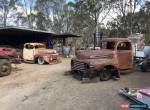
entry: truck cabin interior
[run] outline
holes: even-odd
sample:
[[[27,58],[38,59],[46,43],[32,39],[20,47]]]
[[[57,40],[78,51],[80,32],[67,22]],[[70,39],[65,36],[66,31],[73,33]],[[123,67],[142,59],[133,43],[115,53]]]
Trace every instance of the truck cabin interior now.
[[[101,43],[101,47],[102,49],[106,49],[115,50],[113,49],[122,50],[131,50],[131,43],[126,41],[121,42],[118,44],[114,41],[102,41]],[[115,47],[116,47],[116,48],[115,49]]]

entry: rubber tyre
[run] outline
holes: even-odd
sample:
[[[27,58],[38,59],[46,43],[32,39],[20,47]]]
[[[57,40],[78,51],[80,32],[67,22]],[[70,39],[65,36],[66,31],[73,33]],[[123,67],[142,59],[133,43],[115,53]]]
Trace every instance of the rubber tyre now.
[[[145,63],[141,65],[141,70],[144,72],[150,72],[150,64],[146,63]]]
[[[73,76],[74,78],[80,81],[82,81],[83,75],[82,73],[78,71],[74,71]]]
[[[105,68],[99,72],[100,80],[103,81],[108,81],[111,77],[112,75],[109,69]]]
[[[37,62],[40,66],[41,65],[45,64],[45,61],[43,57],[38,57]]]
[[[2,59],[1,61],[0,59],[0,74],[1,78],[3,76],[7,76],[11,73],[11,69],[12,70],[10,61],[6,59]]]

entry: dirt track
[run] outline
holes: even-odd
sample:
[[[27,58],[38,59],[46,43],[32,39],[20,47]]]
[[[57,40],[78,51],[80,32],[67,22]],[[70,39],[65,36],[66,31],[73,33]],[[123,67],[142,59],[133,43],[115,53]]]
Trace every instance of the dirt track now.
[[[65,58],[61,64],[53,65],[48,65],[26,64],[21,64],[18,66],[19,70],[14,70],[10,76],[0,78],[0,110],[121,110],[120,105],[124,103],[128,103],[128,100],[118,95],[118,89],[125,87],[135,87],[150,86],[150,73],[135,72],[121,76],[121,78],[119,81],[115,81],[111,80],[106,82],[102,82],[82,84],[78,80],[74,79],[70,76],[64,76],[64,72],[70,70],[70,60]]]

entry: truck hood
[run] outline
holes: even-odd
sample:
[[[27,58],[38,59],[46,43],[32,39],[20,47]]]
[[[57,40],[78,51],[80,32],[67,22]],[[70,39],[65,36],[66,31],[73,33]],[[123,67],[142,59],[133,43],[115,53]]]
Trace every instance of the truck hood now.
[[[112,59],[102,58],[104,59],[74,59],[74,60],[88,64],[92,69],[97,70],[102,68],[106,65],[114,65],[112,66],[117,67],[117,63],[118,64],[116,60],[114,58]]]
[[[111,50],[106,49],[103,49],[99,50],[86,50],[77,52],[77,58],[80,59],[112,59],[113,57],[113,51]]]

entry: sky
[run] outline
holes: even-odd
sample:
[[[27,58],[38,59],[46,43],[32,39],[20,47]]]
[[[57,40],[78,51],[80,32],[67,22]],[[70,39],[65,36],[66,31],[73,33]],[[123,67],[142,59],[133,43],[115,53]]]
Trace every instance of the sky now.
[[[71,2],[69,1],[74,2],[74,0],[73,0],[66,0],[66,2]]]

